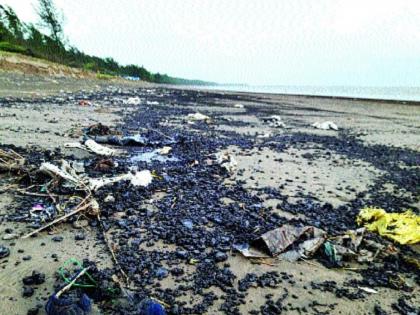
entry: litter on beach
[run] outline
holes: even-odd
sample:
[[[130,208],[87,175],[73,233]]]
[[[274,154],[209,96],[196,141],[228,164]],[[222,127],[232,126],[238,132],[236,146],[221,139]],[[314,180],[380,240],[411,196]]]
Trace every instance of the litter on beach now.
[[[87,139],[84,144],[87,148],[90,152],[91,151],[96,154],[106,156],[110,156],[115,155],[116,150],[111,149],[97,143],[93,140],[91,139]]]
[[[141,103],[141,99],[138,97],[131,97],[123,101],[124,104],[129,105],[139,105]]]
[[[387,213],[384,209],[372,207],[367,207],[362,209],[357,217],[357,224],[366,226],[366,229],[372,232],[376,232],[380,235],[391,239],[401,244],[415,244],[420,242],[420,217],[409,210],[402,213]]]
[[[240,1],[240,7],[229,1],[107,1],[10,0],[0,6],[0,314],[37,315],[183,315],[376,314],[420,315],[420,92],[419,19],[414,19],[416,1],[325,1],[321,8],[308,1]],[[75,21],[82,16],[79,27],[90,31],[67,34],[66,20]],[[17,16],[32,5],[35,15]],[[90,51],[83,51],[76,43],[90,43]]]
[[[208,122],[212,119],[208,116],[203,114],[196,112],[198,113],[191,113],[187,115],[187,120],[194,122],[195,121],[204,121]]]
[[[230,173],[233,173],[237,168],[237,162],[233,155],[226,152],[220,152],[215,154],[216,159],[217,163],[227,171]]]
[[[296,250],[300,256],[301,255],[310,256],[321,246],[325,239],[326,232],[322,230],[312,226],[297,227],[287,224],[286,224],[276,229],[265,233],[252,243],[255,246],[262,246],[272,256],[277,256],[281,253],[285,252],[291,245],[299,241],[300,243]]]
[[[153,178],[151,173],[149,170],[145,170],[133,173],[131,172],[124,174],[112,177],[96,178],[90,178],[84,175],[78,175],[68,162],[63,160],[61,168],[57,166],[47,162],[43,163],[40,168],[40,171],[50,175],[54,177],[59,177],[63,179],[75,187],[80,188],[88,188],[94,191],[105,186],[122,181],[129,181],[134,186],[139,186],[146,187],[152,182]]]
[[[94,191],[105,186],[115,183],[123,181],[129,181],[133,186],[137,186],[146,187],[152,182],[153,178],[152,173],[148,170],[142,170],[144,171],[135,172],[134,174],[130,172],[126,174],[108,178],[91,178],[88,182],[90,189]]]
[[[145,137],[139,134],[134,134],[136,135],[122,136],[114,135],[96,136],[92,136],[91,138],[98,143],[114,145],[123,146],[144,146],[149,144],[149,140]]]
[[[312,124],[313,127],[318,129],[327,130],[338,130],[338,127],[334,122],[330,121],[326,121],[321,123],[320,122],[316,122]]]
[[[116,152],[114,149],[108,148],[104,146],[99,144],[93,140],[92,139],[88,139],[83,144],[75,142],[71,143],[67,143],[63,146],[68,149],[75,148],[83,150],[103,156],[112,156],[116,154]]]
[[[159,149],[158,150],[157,152],[162,155],[166,155],[170,153],[172,149],[172,147],[166,146],[163,147]]]
[[[286,124],[284,123],[279,115],[273,115],[271,116],[262,118],[263,121],[269,124],[270,127],[277,128],[286,128]]]
[[[324,242],[326,238],[326,232],[322,230],[312,226],[297,227],[286,224],[278,228],[265,233],[249,244],[235,245],[235,249],[243,254],[246,258],[252,258],[277,257],[281,259],[293,262],[303,258],[312,257]]]

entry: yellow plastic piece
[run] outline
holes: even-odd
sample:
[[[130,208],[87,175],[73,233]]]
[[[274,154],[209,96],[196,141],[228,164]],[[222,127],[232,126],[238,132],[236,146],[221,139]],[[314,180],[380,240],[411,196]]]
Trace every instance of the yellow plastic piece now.
[[[362,209],[357,217],[356,221],[359,225],[363,224],[369,231],[378,233],[382,236],[387,237],[401,244],[414,244],[420,242],[420,216],[415,215],[411,210],[408,210],[403,213],[388,213],[383,209],[371,207],[367,207]]]

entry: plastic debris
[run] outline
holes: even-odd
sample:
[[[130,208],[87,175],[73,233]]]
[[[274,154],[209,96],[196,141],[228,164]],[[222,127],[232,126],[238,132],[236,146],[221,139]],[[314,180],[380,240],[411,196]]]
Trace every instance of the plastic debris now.
[[[312,126],[318,129],[327,130],[338,130],[338,126],[333,122],[331,121],[327,121],[320,123],[321,122],[316,122],[312,124]]]
[[[75,171],[77,173],[84,173],[85,171],[84,163],[83,162],[79,162],[73,161],[71,162],[71,166]]]
[[[146,187],[152,182],[153,178],[151,172],[148,170],[144,170],[139,172],[134,173],[134,174],[130,172],[126,174],[121,175],[109,178],[89,179],[89,187],[94,191],[104,186],[112,184],[117,182],[124,181],[130,181],[133,186],[139,186]]]
[[[372,294],[376,294],[379,292],[371,288],[367,287],[357,287],[361,290],[368,293]]]
[[[42,211],[44,208],[44,206],[40,204],[37,204],[33,206],[31,210],[32,211]]]
[[[115,155],[116,151],[99,144],[93,140],[92,139],[88,139],[84,144],[78,143],[76,142],[72,143],[68,143],[64,144],[65,148],[75,148],[84,150],[93,153],[104,156],[111,156]]]
[[[268,117],[262,118],[263,121],[269,123],[270,128],[271,127],[278,128],[286,128],[286,127],[285,123],[281,121],[281,117],[277,115],[273,115]]]
[[[66,280],[67,284],[57,292],[52,295],[47,302],[45,308],[47,315],[58,315],[73,314],[82,315],[89,314],[91,310],[92,306],[92,301],[85,293],[67,292],[74,286],[79,286],[81,285],[76,283],[79,278],[86,274],[87,274],[89,279],[94,282],[94,281],[91,277],[87,272],[89,267],[83,269],[75,275],[72,279],[68,279],[64,278]],[[80,266],[82,265],[76,260],[71,259],[65,262],[66,265],[70,262],[75,263]],[[60,268],[59,273],[63,277],[63,268]],[[62,297],[63,294],[66,294],[66,297]],[[91,287],[89,286],[83,286],[86,287]]]
[[[362,241],[364,236],[365,228],[360,228],[356,230],[350,230],[345,233],[342,235],[335,237],[330,240],[334,242],[334,244],[342,246],[347,248],[355,252],[357,252],[360,245]]]
[[[34,219],[40,223],[43,223],[51,220],[56,217],[57,213],[57,211],[56,207],[52,205],[47,207],[42,206],[44,205],[37,204],[30,209],[30,217]]]
[[[59,298],[54,293],[49,299],[45,307],[46,315],[58,315],[69,314],[82,315],[89,314],[91,310],[92,305],[92,301],[85,293],[80,297],[76,297],[72,296]]]
[[[329,263],[333,266],[337,266],[340,264],[340,260],[338,258],[337,253],[335,247],[331,242],[328,241],[323,244],[324,253],[328,259]]]
[[[169,161],[178,161],[179,159],[175,157],[170,157],[165,154],[163,155],[159,153],[161,149],[154,149],[156,150],[143,152],[135,155],[130,158],[131,162],[135,163],[140,161],[150,163],[154,161],[160,162],[163,163]],[[167,153],[164,150],[163,153]]]
[[[76,173],[74,169],[72,169],[69,163],[65,161],[62,161],[62,165],[61,168],[48,162],[42,163],[39,170],[51,176],[52,177],[60,177],[73,185],[79,185],[81,181],[79,177]]]
[[[156,277],[160,279],[166,278],[167,277],[169,273],[167,269],[163,267],[161,267],[156,270]]]
[[[183,220],[182,221],[183,226],[190,230],[193,229],[193,222],[191,220],[187,219]]]
[[[19,237],[18,234],[14,233],[6,233],[8,234],[4,234],[2,238],[2,240],[10,240],[15,239]]]
[[[104,202],[108,203],[112,203],[115,202],[115,197],[112,195],[110,194],[106,196],[104,200]]]
[[[156,301],[152,299],[143,299],[139,304],[137,311],[139,315],[165,315],[167,314],[164,307],[159,303]]]
[[[1,245],[0,246],[0,259],[4,258],[10,255],[10,251],[9,248],[5,247],[7,246]]]
[[[271,257],[255,248],[250,247],[250,245],[248,244],[233,244],[233,246],[232,247],[237,251],[241,253],[244,257],[249,258],[266,258]]]
[[[326,236],[326,232],[322,230],[312,226],[297,227],[285,224],[281,227],[265,233],[260,237],[251,243],[252,247],[245,245],[235,245],[234,248],[242,253],[245,257],[252,258],[261,258],[268,257],[260,252],[266,252],[273,257],[277,256],[281,259],[289,261],[296,261],[301,258],[307,258],[312,256],[320,247],[324,243]]]
[[[94,191],[104,186],[114,183],[122,181],[130,181],[132,185],[136,186],[140,186],[147,187],[151,183],[153,178],[151,172],[148,170],[144,170],[139,172],[123,174],[118,176],[107,178],[93,178],[83,177],[76,174],[74,169],[69,165],[69,163],[63,160],[61,168],[50,163],[46,162],[41,165],[40,170],[41,171],[53,177],[60,177],[70,184],[75,187],[79,187],[84,188],[88,187]]]
[[[124,104],[129,105],[139,105],[141,103],[141,99],[138,97],[132,97],[128,98],[129,99],[123,101]]]
[[[414,244],[420,242],[420,216],[416,215],[410,210],[408,210],[403,213],[387,213],[384,209],[372,207],[366,207],[361,210],[356,220],[359,225],[363,224],[369,231],[374,232],[391,239],[401,244]]]
[[[276,256],[285,251],[290,246],[299,241],[303,241],[299,249],[304,253],[312,254],[321,246],[325,239],[326,232],[322,230],[312,226],[297,227],[286,224],[281,227],[265,233],[252,244],[257,245],[262,245],[272,256]],[[313,241],[313,239],[319,239],[319,241]]]
[[[134,146],[138,145],[142,146],[150,144],[149,143],[148,139],[138,134],[139,135],[125,136],[118,136],[114,135],[108,136],[96,136],[91,138],[98,143],[104,143],[114,145],[124,146],[128,146],[132,145]]]
[[[204,121],[208,122],[212,119],[210,117],[203,114],[196,112],[198,113],[191,113],[187,115],[187,120],[192,121]]]
[[[236,170],[237,166],[237,162],[233,156],[233,155],[230,154],[226,152],[220,152],[215,154],[216,160],[219,165],[225,169],[230,173],[232,173]]]
[[[356,260],[361,263],[364,262],[372,262],[374,258],[374,254],[369,251],[365,250],[359,250],[359,247],[363,239],[365,228],[360,228],[356,230],[348,230],[345,234],[331,238],[323,244],[323,251],[330,265],[336,267],[341,266],[343,260]]]
[[[134,174],[128,173],[131,175],[130,180],[132,185],[135,186],[139,186],[146,187],[152,182],[153,178],[151,172],[148,170],[142,170],[144,171],[137,172]]]
[[[267,133],[258,134],[257,137],[257,138],[261,139],[265,139],[271,137],[272,135],[272,134],[267,132]]]
[[[341,267],[342,265],[342,261],[345,260],[350,260],[358,258],[358,253],[346,247],[332,243],[331,241],[328,241],[323,244],[324,253],[328,260],[328,265],[334,267]]]
[[[166,155],[170,153],[172,149],[173,148],[169,146],[165,146],[159,149],[158,150],[157,152],[162,155]]]
[[[95,142],[94,140],[90,139],[86,141],[85,141],[84,145],[88,148],[88,150],[93,152],[99,155],[108,156],[116,155],[115,154],[115,150],[108,148]]]

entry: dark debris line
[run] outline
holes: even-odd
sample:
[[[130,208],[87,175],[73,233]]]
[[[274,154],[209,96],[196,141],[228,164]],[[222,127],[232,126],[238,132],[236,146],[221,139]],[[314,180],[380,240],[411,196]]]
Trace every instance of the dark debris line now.
[[[115,90],[90,95],[89,100],[100,102],[113,97],[146,96],[148,101],[159,101],[159,105],[140,105],[137,110],[124,117],[124,123],[117,127],[124,134],[130,134],[136,130],[155,144],[166,143],[171,137],[174,141],[172,154],[179,160],[163,163],[136,162],[138,169],[153,169],[160,177],[145,189],[134,188],[127,183],[120,183],[97,191],[97,199],[101,201],[110,193],[116,198],[114,203],[101,203],[101,215],[104,227],[117,247],[117,259],[137,289],[130,303],[117,306],[107,303],[100,304],[104,311],[111,313],[130,314],[134,312],[136,301],[141,301],[144,297],[153,296],[170,305],[168,311],[172,314],[203,314],[220,298],[207,289],[215,286],[223,292],[220,311],[226,314],[240,314],[239,306],[248,300],[248,290],[252,287],[269,287],[284,291],[281,298],[275,300],[268,294],[264,305],[255,307],[251,314],[277,314],[293,310],[303,313],[334,313],[334,304],[324,305],[314,302],[306,307],[295,307],[283,302],[290,294],[286,287],[294,285],[293,276],[284,272],[270,272],[260,275],[248,274],[242,279],[237,279],[226,261],[235,243],[249,242],[265,232],[291,222],[266,208],[262,213],[263,194],[282,200],[281,209],[296,214],[304,214],[308,220],[296,219],[293,224],[311,224],[326,230],[333,235],[355,227],[355,216],[364,205],[376,205],[394,211],[401,211],[419,198],[399,197],[383,192],[383,184],[391,182],[418,197],[419,193],[420,172],[414,168],[402,168],[400,162],[410,166],[420,165],[420,156],[418,152],[378,145],[367,146],[347,131],[340,131],[338,137],[321,136],[290,132],[285,135],[277,135],[256,143],[254,137],[214,129],[213,125],[199,122],[186,128],[165,127],[160,123],[185,116],[193,111],[177,105],[207,104],[212,107],[223,101],[247,101],[246,96],[163,89],[157,89],[153,95],[144,91],[126,92]],[[273,188],[261,188],[257,194],[251,194],[238,183],[226,187],[223,182],[229,175],[215,163],[209,163],[213,154],[231,145],[246,149],[257,147],[283,152],[289,148],[304,148],[309,143],[319,144],[327,151],[342,155],[349,159],[369,162],[385,173],[365,192],[359,193],[356,199],[346,205],[335,208],[330,204],[306,195],[297,204],[287,203],[287,196]],[[340,289],[335,282],[313,283],[306,290],[330,291],[340,298],[359,299],[366,296],[353,288],[359,284],[369,286],[389,286],[384,278],[388,272],[404,272],[409,276],[415,276],[419,285],[420,273],[408,267],[397,258],[376,269],[372,267],[361,273],[363,281]],[[279,103],[277,107],[260,105],[247,107],[247,114],[259,117],[280,113],[290,108]],[[43,161],[57,161],[61,156],[60,151],[50,152],[25,152],[15,149],[30,158],[29,163],[38,164]],[[86,98],[85,94],[65,99],[44,98],[41,102],[63,104]],[[165,192],[164,198],[155,202],[158,211],[153,211],[144,205],[146,200],[153,198],[155,192]],[[128,159],[118,158],[119,167],[109,172],[120,173],[129,169],[134,164]],[[176,285],[169,289],[163,289],[159,282],[170,275],[176,280]],[[393,303],[394,310],[407,310],[410,306],[403,300]],[[175,250],[161,251],[152,248],[160,243],[172,245]],[[179,298],[186,295],[194,297],[195,305],[179,302]],[[89,175],[102,176],[102,172],[85,167]],[[217,122],[224,113],[215,111],[210,114]],[[129,152],[134,155],[145,148],[128,147]],[[221,198],[230,198],[236,202],[226,205],[222,203]],[[9,219],[22,220],[18,211]],[[28,102],[20,99],[10,99],[10,103]],[[93,165],[93,160],[84,160],[86,166]],[[106,271],[102,276],[110,276],[113,271]],[[307,159],[314,160],[320,156],[312,155]],[[117,212],[124,212],[122,216],[115,218]],[[27,199],[26,207],[34,201]],[[190,275],[186,269],[195,271]],[[255,103],[259,98],[251,98]]]

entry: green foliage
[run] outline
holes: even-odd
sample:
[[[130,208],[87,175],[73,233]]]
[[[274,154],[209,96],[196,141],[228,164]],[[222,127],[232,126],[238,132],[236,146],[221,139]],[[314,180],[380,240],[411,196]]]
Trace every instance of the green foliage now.
[[[119,76],[125,76],[138,77],[142,80],[152,82],[170,84],[191,84],[195,85],[208,84],[208,82],[193,80],[188,80],[171,77],[165,74],[153,74],[142,66],[132,65],[121,65],[111,58],[101,58],[85,54],[75,47],[64,44],[63,17],[59,10],[55,6],[52,0],[38,0],[39,4],[37,10],[40,20],[40,26],[49,33],[44,35],[35,25],[22,23],[12,8],[0,5],[0,50],[22,53],[54,62],[94,72],[97,72],[97,78],[107,80]]]
[[[97,70],[97,67],[95,63],[93,62],[88,62],[83,65],[83,69],[89,71],[93,71]]]
[[[102,80],[110,80],[115,78],[115,76],[107,74],[97,72],[99,73],[96,74],[96,78]]]
[[[11,35],[17,40],[23,40],[24,26],[23,24],[18,17],[15,12],[11,7],[7,6],[0,5],[0,22],[1,20],[3,26],[6,27],[10,34]]]
[[[19,53],[25,54],[27,53],[27,49],[24,47],[14,44],[7,42],[0,42],[0,50],[5,51]]]
[[[50,36],[54,41],[58,43],[62,43],[64,38],[63,27],[63,21],[64,19],[62,14],[55,6],[53,0],[38,0],[38,5],[37,12],[40,19],[40,26],[47,30],[49,32]]]

